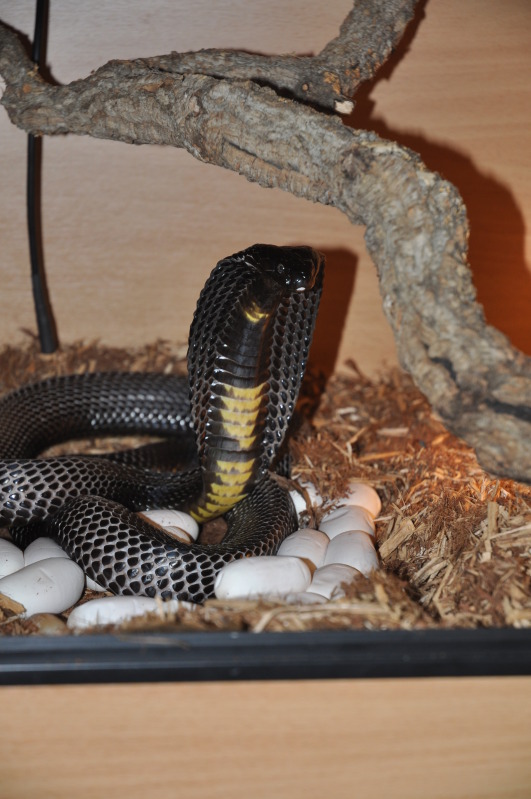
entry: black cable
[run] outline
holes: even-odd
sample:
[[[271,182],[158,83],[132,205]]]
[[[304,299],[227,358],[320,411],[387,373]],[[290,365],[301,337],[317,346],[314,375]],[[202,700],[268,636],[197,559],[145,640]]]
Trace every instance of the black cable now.
[[[41,171],[42,163],[42,138],[29,134],[27,153],[27,212],[32,288],[40,345],[43,353],[53,353],[58,347],[57,331],[48,293],[45,271],[42,235]],[[40,69],[45,64],[45,58],[49,4],[48,0],[37,0],[34,38],[32,49],[32,59]]]

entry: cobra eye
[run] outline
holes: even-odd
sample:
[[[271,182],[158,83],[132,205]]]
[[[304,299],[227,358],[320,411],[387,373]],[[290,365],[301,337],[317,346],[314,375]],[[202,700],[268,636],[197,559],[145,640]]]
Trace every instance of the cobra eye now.
[[[276,268],[277,274],[282,275],[285,273],[285,266],[281,263],[279,263]]]

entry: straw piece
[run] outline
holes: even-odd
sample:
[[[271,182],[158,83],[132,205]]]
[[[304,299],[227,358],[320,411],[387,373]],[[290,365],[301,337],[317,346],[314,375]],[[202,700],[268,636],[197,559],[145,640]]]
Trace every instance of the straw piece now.
[[[379,546],[379,552],[382,560],[386,560],[393,551],[406,542],[415,531],[415,526],[410,518],[402,518],[398,523],[396,530]]]

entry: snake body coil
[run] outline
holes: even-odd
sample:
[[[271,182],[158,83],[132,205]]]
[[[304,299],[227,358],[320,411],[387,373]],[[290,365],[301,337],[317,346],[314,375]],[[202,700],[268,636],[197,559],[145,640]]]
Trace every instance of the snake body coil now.
[[[212,595],[216,573],[226,562],[246,556],[275,553],[285,536],[297,528],[297,518],[290,496],[268,473],[285,438],[304,373],[321,293],[324,263],[322,257],[310,248],[257,245],[217,263],[201,294],[190,330],[187,378],[150,374],[103,373],[55,378],[17,390],[0,401],[0,522],[9,526],[13,539],[23,546],[40,534],[53,537],[91,578],[115,593],[177,598],[200,602]],[[35,457],[48,446],[67,439],[108,433],[127,434],[135,432],[169,436],[180,441],[187,461],[195,452],[195,463],[180,473],[149,470],[151,449],[118,454],[106,459],[89,456]],[[199,522],[224,514],[228,531],[221,545],[182,544],[136,514],[138,510],[175,507],[190,512]]]

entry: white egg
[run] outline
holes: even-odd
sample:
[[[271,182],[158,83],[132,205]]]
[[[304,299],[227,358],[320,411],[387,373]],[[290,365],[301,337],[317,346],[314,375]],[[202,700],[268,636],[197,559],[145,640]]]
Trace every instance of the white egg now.
[[[349,584],[360,576],[360,572],[356,569],[350,566],[341,564],[330,564],[317,569],[314,573],[308,592],[318,594],[329,599],[332,598],[338,598],[344,596],[344,591],[340,588],[341,584]]]
[[[75,630],[81,630],[93,627],[120,623],[145,614],[162,610],[174,612],[180,607],[191,609],[196,608],[194,604],[177,600],[172,600],[162,603],[157,599],[140,596],[115,596],[113,597],[105,597],[91,600],[73,609],[68,618],[67,623],[68,628]]]
[[[36,539],[28,545],[24,552],[24,561],[26,566],[51,557],[69,558],[68,554],[63,550],[57,542],[50,538],[45,537],[41,537]],[[86,575],[86,588],[99,592],[107,590]]]
[[[86,576],[86,588],[92,591],[97,592],[103,592],[109,590],[103,586],[102,586],[87,575]]]
[[[289,493],[295,507],[295,509],[299,517],[308,510],[305,499],[301,493],[295,490],[291,490]]]
[[[48,558],[69,558],[68,554],[53,539],[46,537],[39,537],[30,543],[26,548],[24,552],[24,562],[26,566]]]
[[[52,557],[58,557],[69,558],[68,554],[52,539],[44,537],[40,537],[31,542],[24,552],[24,563],[27,565]],[[86,588],[96,592],[103,592],[107,590],[104,586],[102,586],[87,575],[86,578]],[[190,543],[193,539],[185,532],[179,529],[183,542]],[[161,513],[168,514],[177,513],[181,516],[188,516],[178,511],[153,511],[149,513]],[[194,520],[189,517],[194,524]]]
[[[185,544],[189,545],[193,543],[194,539],[189,533],[182,529],[177,527],[170,526],[163,529],[166,533],[174,538],[178,541]]]
[[[277,596],[305,591],[311,580],[311,572],[307,565],[299,558],[293,557],[260,556],[256,557],[243,558],[229,563],[223,567],[216,577],[215,586],[215,596],[224,599]]]
[[[24,567],[24,554],[20,548],[10,541],[0,538],[0,578],[13,573]]]
[[[365,508],[374,518],[380,513],[382,504],[379,495],[373,487],[366,483],[351,481],[349,483],[347,493],[341,501],[348,505],[356,505]]]
[[[190,543],[191,540],[197,540],[199,533],[199,524],[188,514],[179,510],[163,509],[154,509],[156,510],[143,511],[141,515],[163,528],[167,532],[185,543]],[[182,533],[185,533],[185,538],[182,537]]]
[[[372,537],[365,532],[357,531],[347,531],[337,535],[331,540],[326,552],[324,563],[325,565],[334,564],[344,564],[355,568],[366,575],[379,566],[378,557],[374,546]]]
[[[281,544],[277,554],[280,556],[291,556],[301,558],[309,567],[312,572],[317,568],[324,564],[325,553],[330,540],[326,534],[320,531],[309,528],[305,528],[297,531],[287,537]]]
[[[85,582],[85,576],[81,568],[70,559],[53,557],[33,563],[12,574],[0,579],[0,592],[23,605],[26,609],[26,615],[30,616],[36,613],[61,613],[76,603],[83,593]]]
[[[375,526],[374,519],[371,513],[361,506],[349,505],[341,505],[334,510],[326,514],[322,518],[319,529],[327,534],[331,539],[337,535],[346,531],[357,530],[363,531],[371,535],[375,535]]]

